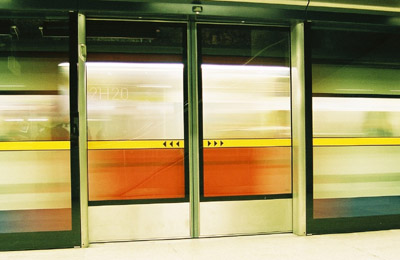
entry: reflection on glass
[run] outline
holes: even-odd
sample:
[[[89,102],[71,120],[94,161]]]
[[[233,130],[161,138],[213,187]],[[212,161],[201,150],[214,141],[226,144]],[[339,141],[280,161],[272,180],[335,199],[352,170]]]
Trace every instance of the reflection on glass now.
[[[41,58],[39,59],[22,57],[14,60],[24,72],[24,75],[16,75],[5,68],[1,71],[0,93],[0,141],[66,140],[69,140],[69,124],[68,71],[58,66],[61,61],[66,61],[62,57],[58,58]],[[7,58],[0,58],[0,63],[7,64]]]
[[[89,140],[126,140],[149,139],[183,139],[183,64],[169,63],[145,63],[87,62],[88,84],[88,118]]]
[[[68,32],[67,22],[54,21],[13,19],[9,21],[0,21],[5,27],[10,26],[9,34],[5,33],[0,35],[0,212],[0,233],[52,231],[64,231],[72,229],[70,163],[69,142],[53,142],[55,141],[69,141],[69,92],[68,71],[58,65],[68,60],[68,37],[62,36],[49,35],[49,30],[56,22],[58,30],[64,29]],[[55,143],[62,149],[53,151]]]
[[[290,89],[289,78],[290,72],[288,67],[278,66],[262,66],[222,65],[202,64],[203,97],[204,139],[221,138],[286,138],[290,137],[290,104],[289,95]]]
[[[220,140],[221,147],[205,146],[203,150],[203,168],[204,196],[208,197],[283,194],[291,193],[291,160],[290,147],[239,147],[223,145],[223,139],[235,140],[274,139],[291,138],[290,111],[290,72],[288,59],[288,34],[284,31],[236,26],[216,26],[206,25],[201,27],[201,56],[203,135],[203,139]]]
[[[89,201],[185,198],[185,178],[183,141],[184,137],[184,84],[183,43],[185,26],[167,23],[145,23],[114,21],[88,21],[87,36],[88,53],[87,72],[88,135],[89,143],[88,162],[89,184]],[[100,149],[90,149],[90,144],[95,144]],[[110,149],[103,144],[112,144],[114,148]],[[156,140],[160,146],[151,146]]]

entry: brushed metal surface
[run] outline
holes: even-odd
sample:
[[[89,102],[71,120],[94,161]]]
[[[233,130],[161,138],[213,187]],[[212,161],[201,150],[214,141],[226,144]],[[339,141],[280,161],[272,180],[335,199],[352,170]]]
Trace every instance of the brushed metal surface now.
[[[190,210],[190,217],[191,237],[195,238],[199,236],[199,213],[200,191],[200,180],[199,171],[200,167],[199,150],[200,139],[199,132],[199,118],[198,79],[198,75],[197,73],[198,69],[197,44],[197,28],[195,22],[191,21],[188,25],[187,29],[188,51],[188,94],[189,98],[188,103],[188,110],[189,133],[188,137],[189,149],[189,176]]]
[[[86,23],[85,25],[86,17],[82,14],[78,14],[78,44],[77,48],[79,48],[78,52],[79,56],[78,63],[78,99],[79,121],[79,153],[80,175],[80,194],[81,216],[81,247],[89,247],[88,232],[88,192],[87,147],[87,100],[86,95],[87,91],[86,78],[86,72],[85,59],[82,59],[81,55],[79,54],[81,50],[79,47],[86,44]]]
[[[190,238],[190,223],[189,219],[190,211],[189,203],[167,203],[163,204],[151,204],[129,205],[93,206],[89,206],[89,243],[96,242],[128,241],[131,240],[143,240],[171,238]]]
[[[292,142],[293,150],[292,148],[293,194],[293,230],[296,235],[306,235],[306,143],[305,139],[306,135],[305,114],[305,75],[304,52],[304,23],[300,22],[293,25],[291,29],[291,52],[292,76],[291,80],[292,88]]]
[[[292,199],[278,199],[274,200],[233,201],[213,202],[200,202],[200,236],[215,236],[265,233],[288,232],[292,232]]]

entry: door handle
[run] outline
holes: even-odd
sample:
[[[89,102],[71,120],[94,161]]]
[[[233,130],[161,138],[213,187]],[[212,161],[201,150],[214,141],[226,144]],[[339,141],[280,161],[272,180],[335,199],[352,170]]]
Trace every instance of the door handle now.
[[[79,58],[82,60],[80,61],[86,62],[87,54],[87,49],[85,44],[80,44],[79,47]]]

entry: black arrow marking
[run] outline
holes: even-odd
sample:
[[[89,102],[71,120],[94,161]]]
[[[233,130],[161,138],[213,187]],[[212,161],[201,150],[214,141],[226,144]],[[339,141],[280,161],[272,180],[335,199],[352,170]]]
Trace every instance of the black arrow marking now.
[[[180,143],[179,141],[175,144],[179,147],[180,147]]]
[[[223,146],[224,142],[223,144],[223,141],[220,141],[220,146]]]
[[[171,141],[170,144],[171,147],[173,147],[173,141]]]
[[[218,145],[217,144],[216,140],[215,142],[214,140],[214,146]]]
[[[165,148],[167,146],[167,142],[165,140],[163,144],[164,146]]]
[[[209,142],[208,140],[208,146],[212,145],[211,144],[210,140]]]

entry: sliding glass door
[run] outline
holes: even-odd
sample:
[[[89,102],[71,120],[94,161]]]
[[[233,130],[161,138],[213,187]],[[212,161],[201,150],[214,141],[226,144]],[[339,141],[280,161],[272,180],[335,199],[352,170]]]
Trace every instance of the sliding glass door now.
[[[185,237],[189,237],[189,213],[188,192],[185,150],[185,117],[184,106],[185,102],[186,24],[143,22],[87,20],[87,31],[88,61],[87,60],[88,120],[89,214],[89,229],[91,241],[101,241]]]
[[[201,131],[203,139],[201,173],[200,232],[201,236],[236,234],[248,234],[291,231],[292,224],[291,136],[290,73],[289,63],[289,34],[287,29],[256,26],[241,26],[200,24],[198,28],[198,38],[201,79],[201,104],[202,126]]]

